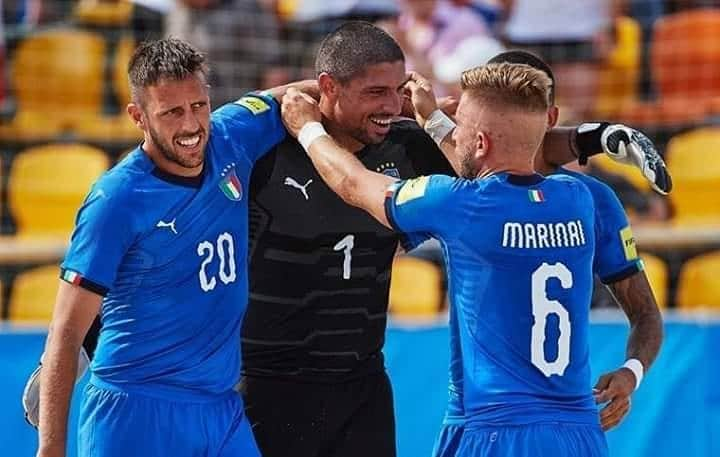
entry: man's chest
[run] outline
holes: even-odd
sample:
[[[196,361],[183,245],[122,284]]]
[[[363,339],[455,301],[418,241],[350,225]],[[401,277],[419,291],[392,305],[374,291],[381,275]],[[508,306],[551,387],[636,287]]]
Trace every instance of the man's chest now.
[[[310,161],[301,149],[279,148],[277,152],[272,152],[270,157],[266,157],[256,168],[251,189],[251,206],[255,206],[268,217],[268,228],[275,233],[290,234],[304,238],[313,238],[329,232],[359,232],[389,235],[390,231],[376,221],[364,211],[345,203],[327,186]],[[372,152],[359,158],[368,169],[400,179],[414,177],[417,173],[401,145],[393,145],[380,151]]]

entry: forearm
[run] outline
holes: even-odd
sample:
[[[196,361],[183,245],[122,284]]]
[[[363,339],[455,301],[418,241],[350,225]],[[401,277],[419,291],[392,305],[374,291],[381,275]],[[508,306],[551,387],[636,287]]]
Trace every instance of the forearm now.
[[[384,193],[388,186],[393,183],[396,179],[377,173],[371,172],[351,153],[341,147],[329,136],[323,135],[314,140],[308,150],[308,154],[314,166],[327,185],[347,203],[367,211],[380,222],[389,227],[384,211]]]
[[[456,144],[452,137],[452,133],[449,133],[443,140],[439,145],[440,148],[443,154],[450,164],[454,171],[457,176],[461,176],[462,167],[460,159],[455,153]]]
[[[264,92],[270,95],[280,103],[288,88],[294,88],[309,95],[317,101],[320,97],[320,93],[317,82],[316,80],[302,80],[264,90]]]
[[[575,152],[571,147],[571,142],[573,141],[573,137],[576,127],[555,127],[549,131],[545,136],[541,150],[541,153],[545,162],[553,166],[558,166],[577,161],[578,158]]]
[[[646,276],[644,272],[638,272],[630,277],[612,284],[608,286],[629,319],[631,329],[627,344],[626,355],[628,359],[634,358],[639,360],[647,371],[657,356],[663,339],[663,327],[662,318]]]
[[[39,448],[60,453],[52,455],[64,455],[67,436],[67,428],[69,405],[76,379],[77,365],[77,356],[81,343],[74,335],[72,331],[67,330],[61,325],[51,325],[44,355],[40,386]]]

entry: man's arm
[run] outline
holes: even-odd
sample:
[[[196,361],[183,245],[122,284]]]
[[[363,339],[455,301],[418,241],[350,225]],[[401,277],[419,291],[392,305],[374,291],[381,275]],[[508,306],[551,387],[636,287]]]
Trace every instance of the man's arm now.
[[[634,358],[639,360],[647,372],[659,352],[663,337],[663,328],[662,317],[645,273],[641,271],[623,280],[608,285],[608,287],[618,301],[621,307],[627,316],[631,326],[631,330],[628,340],[626,355],[628,359]]]
[[[667,194],[672,188],[672,181],[664,161],[651,141],[641,132],[621,124],[609,124],[605,122],[583,123],[576,127],[555,127],[546,134],[541,152],[544,162],[552,166],[558,166],[577,161],[583,166],[592,155],[604,153],[615,161],[638,168],[658,193]],[[451,135],[456,123],[439,109],[430,82],[419,74],[412,72],[406,84],[418,124],[428,133],[439,146],[455,171],[459,172],[459,163],[454,152],[455,145]]]
[[[315,167],[327,185],[347,203],[365,210],[385,226],[391,227],[385,214],[384,203],[386,189],[397,179],[367,169],[353,154],[339,146],[333,139],[322,131],[314,133],[309,139],[303,137],[308,130],[301,131],[306,124],[313,123],[321,129],[321,115],[317,102],[308,95],[298,91],[293,88],[289,88],[283,99],[282,108],[283,120],[289,132],[296,137],[305,148]]]
[[[40,386],[40,412],[38,457],[61,457],[65,454],[69,405],[76,378],[78,354],[84,338],[99,310],[102,299],[100,295],[61,280],[50,326],[44,355]]]
[[[645,273],[641,271],[626,278],[608,285],[608,287],[629,319],[631,330],[627,343],[626,360],[638,360],[642,366],[642,373],[646,373],[658,354],[663,338],[663,327],[662,318]],[[616,426],[628,412],[630,405],[629,399],[640,380],[636,376],[630,369],[623,367],[615,371],[601,376],[596,385],[596,402],[601,403],[610,403],[601,410],[600,416],[603,429],[607,430]]]
[[[285,85],[279,86],[264,90],[263,92],[271,96],[279,103],[281,103],[283,97],[289,88],[292,88],[310,95],[314,100],[319,100],[320,96],[319,88],[316,80],[312,79],[310,80],[303,80],[289,83]]]

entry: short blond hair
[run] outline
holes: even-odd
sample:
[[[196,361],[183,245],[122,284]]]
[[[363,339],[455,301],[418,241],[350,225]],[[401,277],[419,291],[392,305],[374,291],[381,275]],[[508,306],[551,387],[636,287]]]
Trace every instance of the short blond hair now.
[[[499,105],[523,109],[535,112],[546,111],[551,105],[550,96],[552,88],[552,80],[545,72],[524,64],[501,63],[497,64],[489,64],[464,71],[461,77],[461,86],[464,91],[486,103],[495,103]]]

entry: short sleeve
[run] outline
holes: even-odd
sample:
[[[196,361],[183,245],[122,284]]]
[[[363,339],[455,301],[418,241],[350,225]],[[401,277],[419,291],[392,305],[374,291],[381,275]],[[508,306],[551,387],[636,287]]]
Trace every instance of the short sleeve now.
[[[102,187],[96,186],[91,192],[78,212],[75,229],[72,234],[69,247],[61,267],[61,278],[70,283],[75,284],[103,296],[107,294],[115,280],[117,272],[124,257],[135,238],[131,205],[124,203],[118,198],[106,194]]]
[[[213,120],[218,123],[224,134],[228,136],[238,154],[247,158],[250,164],[254,164],[257,160],[278,144],[285,138],[286,130],[282,122],[279,103],[271,96],[257,93],[252,93],[244,96],[235,102],[226,104],[218,109],[213,113]]]
[[[423,176],[408,180],[399,181],[390,186],[386,193],[385,208],[387,219],[396,231],[407,233],[425,233],[429,235],[446,235],[456,225],[447,220],[450,197],[457,191],[457,179],[441,175],[433,175],[431,176]]]
[[[596,213],[595,217],[596,225],[596,241],[595,272],[605,284],[616,282],[626,278],[641,270],[639,259],[632,231],[621,203],[613,191],[603,183],[598,183],[592,190]]]

